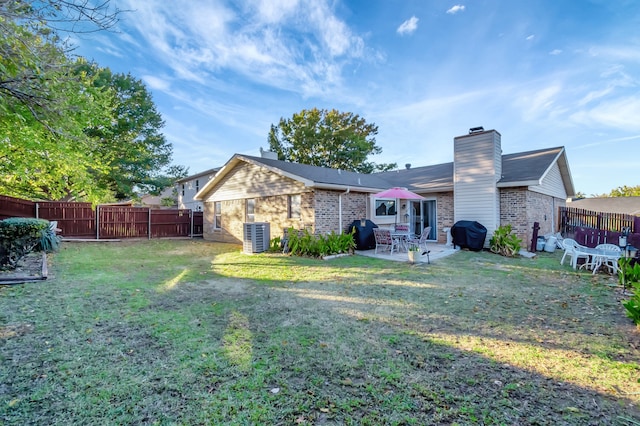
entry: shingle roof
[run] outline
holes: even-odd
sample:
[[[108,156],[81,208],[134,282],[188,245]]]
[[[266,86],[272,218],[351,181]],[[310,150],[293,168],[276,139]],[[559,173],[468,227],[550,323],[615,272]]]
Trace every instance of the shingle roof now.
[[[576,200],[567,203],[567,207],[571,207],[583,209],[600,212],[617,213],[631,214],[632,215],[640,216],[640,196],[636,196],[632,197],[608,197],[588,198]]]
[[[369,174],[365,174],[323,167],[314,166],[267,158],[235,154],[223,168],[220,173],[224,174],[226,169],[239,160],[267,167],[273,171],[306,182],[309,186],[322,187],[329,187],[358,188],[365,192],[374,192],[396,186],[404,187],[417,193],[444,192],[453,190],[453,162],[428,166]],[[502,177],[498,184],[503,187],[514,186],[533,185],[540,181],[559,157],[564,151],[563,147],[550,148],[505,155],[502,156]],[[565,184],[569,191],[573,191],[573,186],[565,159],[560,169],[565,169],[568,176]],[[221,176],[216,176],[198,194],[208,191],[208,187]]]
[[[388,182],[382,179],[376,174],[365,174],[329,168],[289,162],[280,160],[276,160],[260,157],[242,155],[238,158],[244,158],[249,159],[256,163],[261,163],[272,168],[281,170],[287,173],[319,184],[340,185],[352,187],[369,188],[387,188]]]
[[[502,155],[502,176],[500,183],[532,181],[539,180],[545,173],[563,149],[562,147],[550,148],[512,154]]]

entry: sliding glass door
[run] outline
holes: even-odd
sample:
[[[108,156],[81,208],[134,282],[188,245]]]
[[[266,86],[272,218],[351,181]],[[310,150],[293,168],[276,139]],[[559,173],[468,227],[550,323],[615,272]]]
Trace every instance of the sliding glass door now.
[[[420,201],[412,201],[411,204],[410,216],[411,232],[419,236],[425,227],[431,226],[431,232],[430,230],[429,240],[436,240],[437,232],[437,211],[436,200],[422,200]]]

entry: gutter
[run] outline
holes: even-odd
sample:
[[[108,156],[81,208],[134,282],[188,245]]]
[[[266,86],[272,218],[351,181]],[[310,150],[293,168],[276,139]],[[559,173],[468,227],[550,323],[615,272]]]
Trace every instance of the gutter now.
[[[345,195],[349,193],[350,191],[350,187],[347,187],[347,190],[344,192],[339,194],[339,225],[338,234],[342,234],[342,228],[341,230],[342,220],[342,195]]]

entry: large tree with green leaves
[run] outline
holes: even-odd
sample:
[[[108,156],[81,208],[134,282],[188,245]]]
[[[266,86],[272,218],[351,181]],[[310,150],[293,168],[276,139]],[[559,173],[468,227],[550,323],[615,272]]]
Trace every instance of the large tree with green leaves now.
[[[112,190],[118,199],[129,198],[137,192],[148,192],[157,193],[165,187],[168,177],[173,180],[186,176],[186,170],[178,166],[170,167],[172,155],[172,147],[161,132],[164,123],[144,83],[129,74],[112,73],[108,68],[99,68],[94,65],[88,68],[88,73],[94,75],[93,82],[95,87],[110,91],[114,95],[109,111],[111,118],[110,124],[90,127],[86,133],[96,139],[97,143],[95,150],[109,165],[109,172],[101,181]]]
[[[0,193],[30,198],[65,199],[69,198],[84,199],[96,202],[132,196],[135,191],[158,192],[175,178],[185,176],[187,171],[181,166],[170,166],[172,148],[160,131],[163,121],[143,83],[130,75],[114,74],[82,60],[72,60],[69,49],[57,35],[58,29],[77,31],[109,28],[117,19],[117,11],[111,15],[107,1],[98,3],[52,0],[33,2],[14,0],[0,0]]]
[[[277,153],[279,159],[300,163],[365,173],[389,170],[395,168],[397,164],[377,164],[367,160],[370,155],[379,154],[382,150],[376,143],[375,136],[379,130],[375,124],[366,123],[364,119],[353,113],[313,108],[294,114],[291,119],[281,118],[278,126],[272,125],[268,137],[270,149]]]

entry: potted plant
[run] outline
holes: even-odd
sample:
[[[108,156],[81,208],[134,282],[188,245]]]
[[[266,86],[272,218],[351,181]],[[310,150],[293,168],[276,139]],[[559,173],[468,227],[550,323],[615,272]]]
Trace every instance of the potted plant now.
[[[410,263],[414,263],[419,259],[420,255],[419,250],[419,246],[414,244],[411,244],[408,248],[408,258]]]

